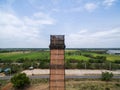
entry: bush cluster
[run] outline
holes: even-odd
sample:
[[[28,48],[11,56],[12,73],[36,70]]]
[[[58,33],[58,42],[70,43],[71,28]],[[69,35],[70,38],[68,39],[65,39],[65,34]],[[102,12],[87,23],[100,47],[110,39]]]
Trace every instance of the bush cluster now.
[[[100,78],[104,81],[110,81],[112,79],[113,75],[112,73],[108,72],[102,72],[102,77]]]
[[[23,88],[29,85],[30,85],[30,81],[28,77],[27,77],[25,73],[19,73],[21,74],[17,74],[11,78],[11,82],[12,82],[14,87],[17,88]]]

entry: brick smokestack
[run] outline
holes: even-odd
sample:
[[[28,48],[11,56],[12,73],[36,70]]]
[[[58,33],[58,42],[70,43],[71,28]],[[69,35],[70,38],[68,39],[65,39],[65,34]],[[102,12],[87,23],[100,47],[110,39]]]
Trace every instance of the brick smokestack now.
[[[65,50],[64,35],[51,35],[50,38],[50,47],[49,45],[50,49],[50,84],[49,88],[51,88],[48,90],[65,90],[65,64],[64,57],[65,59],[64,55],[65,53],[64,49]]]

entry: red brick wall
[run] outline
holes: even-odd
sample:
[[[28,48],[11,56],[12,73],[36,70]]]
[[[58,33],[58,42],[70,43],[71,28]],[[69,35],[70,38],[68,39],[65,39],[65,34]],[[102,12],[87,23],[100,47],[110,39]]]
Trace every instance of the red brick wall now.
[[[64,50],[54,49],[50,51],[51,56],[50,59],[51,59],[50,62],[50,68],[51,66],[50,71],[50,90],[65,90],[65,76],[64,61]]]

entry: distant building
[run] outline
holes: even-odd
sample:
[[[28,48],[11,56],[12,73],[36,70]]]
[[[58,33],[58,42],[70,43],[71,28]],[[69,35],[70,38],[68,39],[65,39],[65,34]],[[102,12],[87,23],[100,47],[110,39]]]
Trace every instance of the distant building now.
[[[109,54],[120,55],[120,50],[108,50],[107,53]]]

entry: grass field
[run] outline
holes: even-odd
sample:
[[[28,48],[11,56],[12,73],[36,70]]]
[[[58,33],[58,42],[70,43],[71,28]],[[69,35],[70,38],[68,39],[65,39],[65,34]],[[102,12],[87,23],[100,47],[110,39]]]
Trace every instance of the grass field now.
[[[84,52],[84,54],[90,54],[94,56],[106,56],[107,60],[109,61],[120,60],[120,55],[116,55],[108,54],[100,54],[87,52]]]
[[[86,61],[90,59],[90,58],[80,55],[66,55],[66,59],[71,60],[69,59],[74,60],[85,60]]]
[[[0,53],[0,59],[7,60],[16,60],[22,58],[35,59],[35,60],[38,59],[42,59],[40,58],[44,59],[49,58],[49,53],[47,52],[30,52],[26,53],[20,52],[12,52],[8,53]]]
[[[120,55],[106,55],[107,59],[108,60],[112,61],[116,60],[120,60]]]
[[[49,51],[42,51],[38,52],[14,52],[4,53],[0,53],[0,59],[5,60],[17,60],[21,58],[25,58],[24,59],[26,58],[34,60],[39,59],[49,59],[50,54]],[[120,55],[113,55],[105,54],[101,54],[90,52],[81,52],[83,51],[79,52],[82,54],[80,55],[75,53],[77,52],[74,50],[67,50],[66,52],[65,59],[67,60],[71,60],[69,59],[74,60],[86,60],[86,61],[90,59],[90,58],[83,55],[84,54],[89,54],[95,57],[96,56],[106,56],[107,60],[112,61],[116,60],[120,60]],[[66,53],[70,53],[70,55],[68,54]]]
[[[75,80],[71,80],[67,82],[66,83],[66,90],[119,90],[120,88],[120,82],[115,81],[109,82],[105,82],[97,80],[91,80],[87,81],[89,80],[83,81],[78,81],[80,80],[74,81]]]

